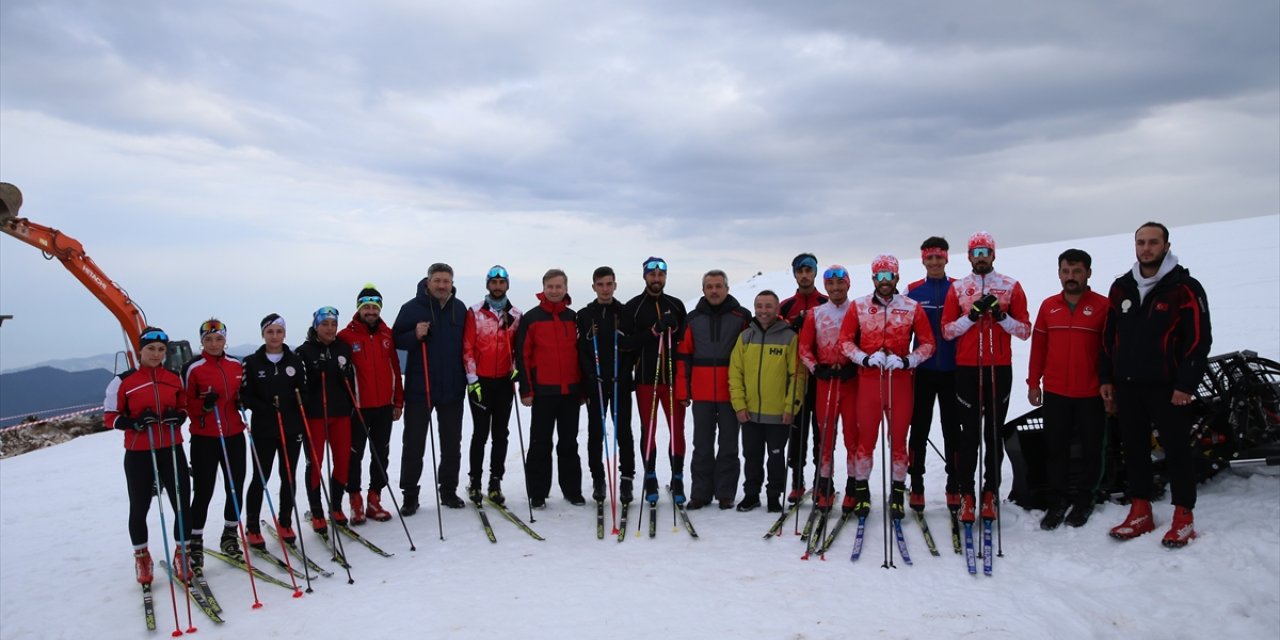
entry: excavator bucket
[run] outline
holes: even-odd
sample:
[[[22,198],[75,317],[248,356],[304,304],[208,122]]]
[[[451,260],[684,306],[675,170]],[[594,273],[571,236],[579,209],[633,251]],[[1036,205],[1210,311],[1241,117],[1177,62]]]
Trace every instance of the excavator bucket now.
[[[7,221],[9,218],[16,217],[23,202],[21,191],[15,185],[8,183],[0,182],[0,222]]]

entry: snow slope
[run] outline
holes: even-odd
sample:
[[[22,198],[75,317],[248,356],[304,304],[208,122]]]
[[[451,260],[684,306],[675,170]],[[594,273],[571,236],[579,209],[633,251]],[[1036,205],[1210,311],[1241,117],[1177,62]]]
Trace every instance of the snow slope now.
[[[1266,468],[1223,474],[1201,487],[1197,516],[1201,538],[1180,552],[1161,548],[1157,534],[1120,544],[1105,535],[1126,508],[1103,504],[1086,528],[1045,533],[1038,529],[1039,515],[1010,506],[1002,512],[1003,558],[997,558],[994,578],[968,576],[962,558],[944,548],[942,558],[929,557],[913,521],[904,524],[915,565],[883,570],[878,509],[872,515],[862,560],[849,564],[850,527],[826,560],[799,561],[803,548],[794,535],[763,541],[772,515],[705,510],[691,513],[702,539],[672,531],[669,503],[662,500],[657,539],[630,536],[625,543],[595,540],[591,509],[572,507],[555,493],[533,526],[549,540],[536,542],[492,514],[499,544],[489,544],[470,510],[443,512],[445,542],[439,540],[434,506],[406,520],[418,550],[411,553],[399,522],[371,523],[361,531],[397,556],[386,560],[348,544],[355,585],[338,577],[318,580],[314,593],[295,601],[280,587],[258,585],[264,607],[254,611],[246,575],[209,559],[207,573],[225,609],[226,625],[216,627],[194,610],[198,638],[439,637],[464,638],[710,638],[984,637],[1276,638],[1280,630],[1280,476]],[[130,560],[119,435],[108,432],[0,462],[0,638],[126,638],[146,636]],[[1280,354],[1280,312],[1276,298],[1280,216],[1173,229],[1174,251],[1204,284],[1215,316],[1215,353],[1248,347],[1274,359]],[[1131,238],[1125,235],[1000,250],[995,267],[1022,280],[1033,306],[1057,289],[1055,255],[1070,245],[1094,254],[1097,289],[1132,263]],[[928,516],[941,545],[947,546],[939,460],[930,456]],[[746,305],[757,289],[769,286],[784,294],[794,288],[787,273],[778,271],[735,285],[734,293]],[[513,445],[506,485],[513,509],[526,516],[517,446]],[[158,637],[174,629],[167,585],[157,581]],[[901,250],[905,280],[921,276],[913,251]],[[151,549],[158,558],[162,550],[158,514],[153,507]],[[1026,409],[1024,386],[1015,382],[1013,416]],[[1168,501],[1157,504],[1157,524],[1168,525]],[[1015,360],[1025,375],[1026,344],[1020,344]],[[869,290],[869,282],[855,278],[854,294]],[[308,548],[318,556],[319,539],[308,538]],[[393,445],[393,478],[400,450]]]

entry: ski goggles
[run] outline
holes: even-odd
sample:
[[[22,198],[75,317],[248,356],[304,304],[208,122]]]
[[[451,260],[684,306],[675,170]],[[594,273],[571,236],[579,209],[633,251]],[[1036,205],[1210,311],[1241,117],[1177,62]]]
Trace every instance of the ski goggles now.
[[[486,283],[490,280],[497,278],[509,280],[509,273],[505,268],[500,265],[496,265],[488,271],[486,278]]]
[[[811,254],[801,254],[792,261],[792,268],[794,272],[804,268],[808,268],[816,271],[817,267],[817,262],[816,257]]]
[[[823,272],[823,277],[825,280],[836,279],[844,279],[848,277],[848,271],[844,268],[830,268]]]
[[[970,255],[975,258],[983,258],[990,257],[992,253],[992,249],[985,247],[976,247],[970,250]]]
[[[318,309],[313,315],[313,327],[317,327],[326,320],[332,319],[336,322],[339,317],[339,312],[335,307],[329,306]]]
[[[651,259],[645,262],[643,268],[646,275],[649,271],[659,270],[665,273],[668,271],[668,265],[665,260],[654,258],[656,259]]]
[[[146,345],[157,342],[164,343],[168,342],[169,338],[164,331],[157,329],[151,329],[141,334],[139,338],[139,348],[145,347]]]
[[[381,309],[382,307],[382,298],[379,296],[364,296],[357,299],[357,307],[358,309],[366,305],[373,305]]]
[[[897,277],[897,274],[891,271],[881,271],[874,274],[873,277],[874,281],[878,283],[885,282],[889,282],[893,280]]]
[[[227,329],[225,324],[218,320],[209,320],[201,324],[199,331],[200,338],[202,339],[206,336],[212,333],[218,334],[224,337],[227,335]]]

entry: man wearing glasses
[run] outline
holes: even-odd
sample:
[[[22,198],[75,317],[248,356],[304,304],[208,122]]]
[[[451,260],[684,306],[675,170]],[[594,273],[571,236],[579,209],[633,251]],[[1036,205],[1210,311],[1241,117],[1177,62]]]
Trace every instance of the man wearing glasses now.
[[[981,513],[983,520],[997,520],[1002,450],[998,447],[997,434],[1003,425],[1008,407],[1012,378],[1011,355],[1011,337],[1027,340],[1031,333],[1025,293],[1017,280],[994,271],[995,241],[989,233],[980,230],[968,239],[968,257],[973,272],[954,282],[945,299],[943,314],[943,339],[956,340],[956,395],[961,407],[962,441],[958,454],[961,498],[960,521],[970,523],[975,521],[975,477],[980,438],[985,444]]]
[[[676,503],[681,504],[685,501],[683,474],[685,449],[684,426],[685,411],[682,405],[674,401],[674,354],[685,328],[686,310],[681,300],[664,293],[668,264],[662,258],[651,257],[643,262],[644,292],[627,301],[624,312],[631,320],[634,333],[636,405],[641,421],[641,448],[645,474],[643,492],[645,501],[656,503],[658,496],[656,473],[656,430],[659,409],[666,418],[670,434],[669,454],[671,466],[671,489]]]
[[[799,339],[800,360],[812,375],[818,379],[816,393],[817,401],[815,409],[820,430],[821,453],[814,493],[816,506],[823,511],[829,511],[834,497],[833,460],[838,419],[843,421],[847,468],[852,471],[857,438],[856,405],[857,387],[856,368],[839,347],[840,330],[846,313],[850,307],[848,296],[850,281],[848,270],[839,264],[828,267],[823,274],[823,281],[829,300],[806,315]]]
[[[813,439],[812,456],[816,466],[819,459],[820,432],[814,411],[816,392],[816,381],[806,377],[806,387],[803,391],[803,406],[793,417],[793,427],[789,432],[786,463],[792,468],[792,488],[788,496],[788,502],[797,502],[805,493],[806,440]],[[796,294],[781,303],[778,313],[781,319],[790,325],[796,336],[800,333],[806,316],[829,299],[815,287],[818,265],[816,257],[810,253],[801,253],[792,260],[793,275],[797,285]]]

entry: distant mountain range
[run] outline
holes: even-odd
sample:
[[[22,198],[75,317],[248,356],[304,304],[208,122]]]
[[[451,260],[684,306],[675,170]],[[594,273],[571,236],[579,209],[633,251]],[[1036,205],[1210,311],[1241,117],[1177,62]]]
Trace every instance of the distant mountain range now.
[[[117,353],[106,353],[87,357],[51,360],[44,361],[27,366],[1,370],[0,375],[5,375],[42,367],[49,367],[68,372],[77,372],[98,369],[104,369],[109,372],[118,370],[123,371],[127,366],[127,361],[124,356]],[[246,356],[256,351],[260,345],[256,344],[227,347],[227,352],[238,357]],[[198,344],[192,347],[198,350]]]
[[[102,368],[73,372],[44,366],[13,373],[0,374],[0,418],[11,418],[0,423],[0,427],[23,421],[29,415],[48,410],[90,404],[100,404],[103,400],[105,390],[113,375],[110,370]]]

